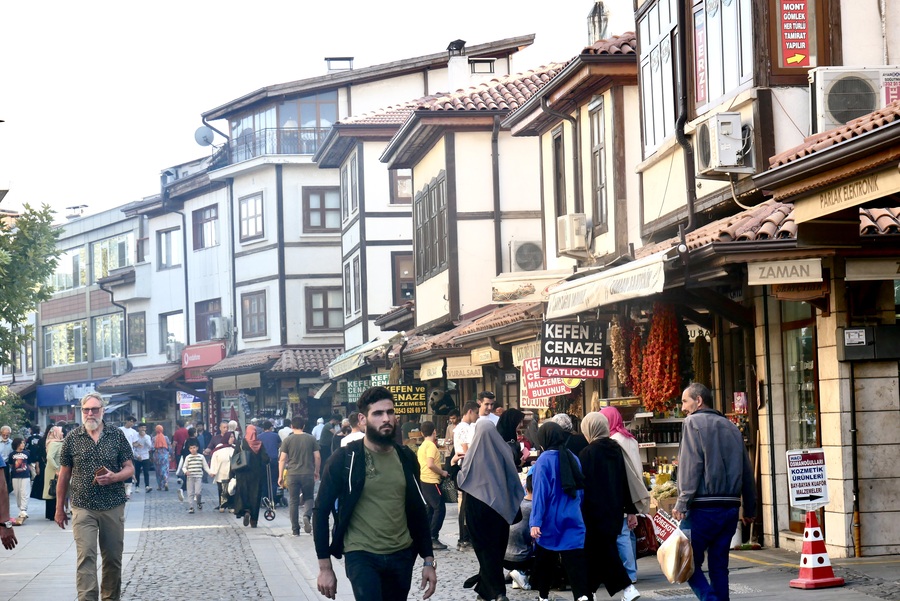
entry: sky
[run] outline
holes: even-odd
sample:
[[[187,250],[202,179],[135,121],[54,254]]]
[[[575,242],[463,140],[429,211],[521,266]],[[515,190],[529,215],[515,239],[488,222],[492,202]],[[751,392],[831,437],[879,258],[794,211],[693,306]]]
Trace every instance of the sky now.
[[[470,45],[535,33],[535,45],[513,57],[515,73],[575,56],[587,43],[586,19],[594,0],[565,0],[549,4],[535,0],[501,3],[431,3],[409,0],[333,0],[329,2],[254,0],[159,0],[152,3],[51,1],[41,2],[4,2],[0,9],[2,66],[0,70],[0,144],[0,189],[10,190],[0,208],[48,205],[63,216],[71,206],[86,205],[85,214],[92,214],[159,193],[159,174],[167,167],[205,156],[211,150],[198,146],[193,137],[202,113],[261,87],[325,74],[325,56],[354,56],[356,68],[445,51],[450,40],[463,39]],[[614,0],[630,13],[632,0]],[[212,124],[227,132],[227,124],[218,120]]]

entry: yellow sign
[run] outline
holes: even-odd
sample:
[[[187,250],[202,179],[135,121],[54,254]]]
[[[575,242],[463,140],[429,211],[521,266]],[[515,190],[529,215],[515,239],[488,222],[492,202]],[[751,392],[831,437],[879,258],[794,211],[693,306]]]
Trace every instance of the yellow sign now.
[[[581,384],[582,380],[577,378],[563,378],[563,383],[571,388],[577,388]]]
[[[482,347],[471,350],[471,364],[475,366],[496,363],[498,363],[500,359],[500,351],[492,348],[493,347]]]
[[[823,189],[794,201],[794,221],[799,224],[837,212],[843,209],[854,207],[875,199],[881,198],[900,191],[900,173],[896,165],[888,169],[849,179],[837,185]]]

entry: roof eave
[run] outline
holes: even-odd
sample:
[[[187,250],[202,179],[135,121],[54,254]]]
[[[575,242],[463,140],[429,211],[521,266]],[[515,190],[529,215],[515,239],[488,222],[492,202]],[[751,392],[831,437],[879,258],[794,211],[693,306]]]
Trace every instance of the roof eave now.
[[[389,169],[401,169],[412,168],[417,160],[430,149],[445,131],[476,131],[493,127],[494,117],[507,115],[509,110],[460,110],[435,111],[425,110],[416,111],[398,131],[386,147],[379,160],[387,164]]]

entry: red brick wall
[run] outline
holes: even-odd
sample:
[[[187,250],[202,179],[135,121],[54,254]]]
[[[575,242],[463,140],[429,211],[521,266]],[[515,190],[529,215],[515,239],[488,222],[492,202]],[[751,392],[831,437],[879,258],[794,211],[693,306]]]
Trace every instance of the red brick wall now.
[[[89,372],[87,367],[75,370],[60,371],[49,373],[46,371],[43,372],[41,378],[43,384],[51,384],[85,380],[89,379]],[[95,377],[97,371],[95,369]]]
[[[52,300],[42,303],[40,307],[40,314],[42,323],[53,322],[57,322],[61,320],[68,321],[73,320],[79,316],[83,316],[85,312],[85,296],[80,294]]]
[[[90,302],[92,311],[100,310],[109,308],[113,306],[110,301],[110,296],[107,292],[100,290],[91,290]]]

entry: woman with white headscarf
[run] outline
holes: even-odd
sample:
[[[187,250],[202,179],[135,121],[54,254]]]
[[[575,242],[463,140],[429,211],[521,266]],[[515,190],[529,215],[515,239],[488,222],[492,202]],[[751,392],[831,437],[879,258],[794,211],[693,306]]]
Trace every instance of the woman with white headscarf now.
[[[610,597],[623,590],[622,601],[631,601],[640,596],[628,575],[618,554],[616,540],[621,528],[623,514],[628,514],[628,527],[633,528],[637,522],[635,515],[636,509],[631,499],[627,477],[626,461],[620,446],[610,438],[608,419],[599,412],[591,412],[584,417],[581,424],[582,431],[590,444],[579,454],[586,482],[582,509],[587,530],[585,546],[590,567],[589,584],[594,591],[603,583]]]
[[[492,601],[506,601],[506,586],[504,581],[503,560],[509,535],[509,527],[520,515],[519,510],[524,493],[510,448],[490,420],[478,420],[475,425],[475,433],[457,480],[459,488],[468,494],[465,505],[465,517],[472,540],[472,546],[479,562],[479,574],[466,583],[474,582],[475,591],[481,599]]]

